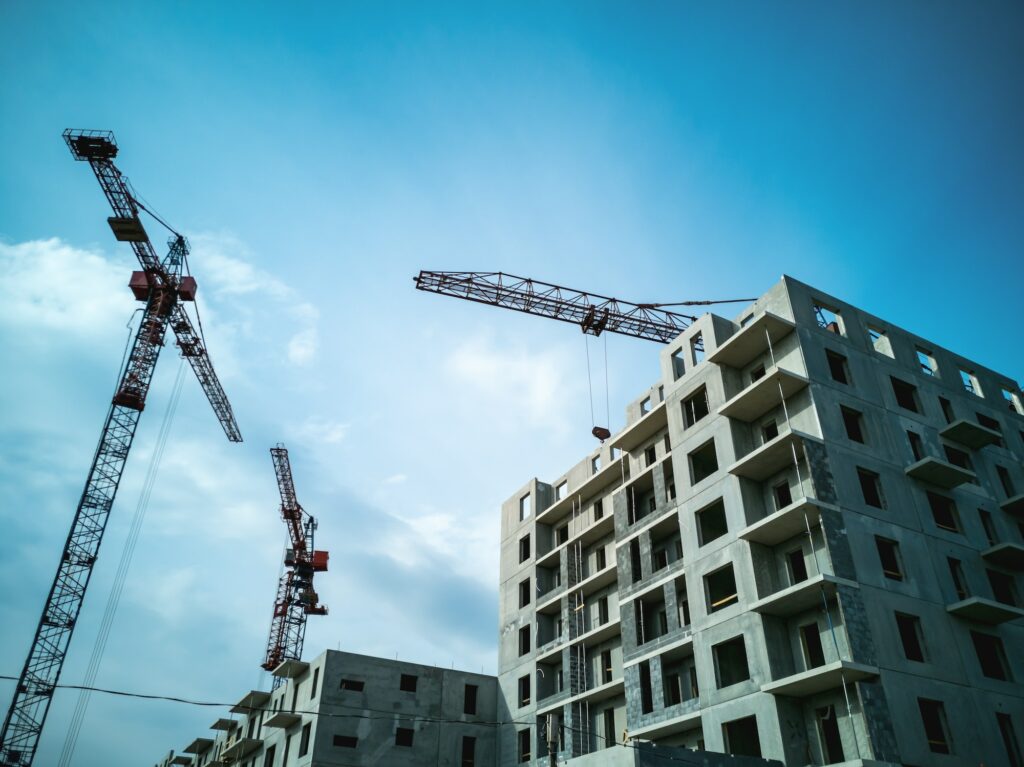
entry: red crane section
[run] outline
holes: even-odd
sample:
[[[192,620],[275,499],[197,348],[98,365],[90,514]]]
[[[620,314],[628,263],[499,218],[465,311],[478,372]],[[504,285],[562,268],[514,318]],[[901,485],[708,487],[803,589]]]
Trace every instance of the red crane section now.
[[[327,614],[327,606],[321,605],[313,584],[314,573],[328,570],[329,553],[314,549],[314,536],[317,525],[315,518],[308,514],[297,501],[287,448],[280,444],[270,450],[275,469],[281,501],[281,515],[288,531],[290,547],[286,552],[284,562],[286,569],[279,582],[263,668],[270,672],[284,661],[301,659],[307,616]],[[281,678],[274,677],[274,689],[281,683]]]

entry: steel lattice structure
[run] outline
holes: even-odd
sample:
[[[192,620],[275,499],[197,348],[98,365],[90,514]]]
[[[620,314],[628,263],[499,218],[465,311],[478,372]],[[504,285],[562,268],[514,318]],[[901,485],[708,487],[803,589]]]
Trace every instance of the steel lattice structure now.
[[[285,562],[287,569],[280,579],[276,597],[263,668],[271,672],[285,660],[301,660],[307,617],[311,615],[323,615],[327,613],[326,606],[319,604],[317,594],[313,588],[314,573],[327,571],[329,552],[314,550],[314,536],[317,525],[316,520],[304,510],[297,501],[287,448],[280,444],[270,450],[277,479],[281,501],[281,514],[288,530],[290,546],[286,553]],[[272,688],[277,689],[284,678],[275,676]]]
[[[667,344],[686,329],[695,317],[665,310],[654,304],[638,304],[596,294],[579,291],[539,281],[498,272],[456,272],[422,271],[414,278],[417,289],[460,298],[558,320],[578,325],[584,332],[596,336],[606,331]],[[685,305],[709,305],[710,301],[691,301]]]
[[[21,767],[31,765],[99,550],[168,326],[172,328],[183,355],[189,360],[229,440],[239,443],[242,439],[228,401],[214,371],[201,338],[180,302],[194,299],[195,281],[181,272],[188,250],[187,241],[179,235],[171,238],[169,255],[160,261],[139,218],[138,208],[128,182],[112,162],[118,151],[112,132],[67,130],[62,134],[76,160],[88,161],[114,211],[108,221],[118,241],[129,241],[144,271],[133,274],[131,285],[137,298],[147,303],[115,392],[58,567],[0,735],[0,766]]]

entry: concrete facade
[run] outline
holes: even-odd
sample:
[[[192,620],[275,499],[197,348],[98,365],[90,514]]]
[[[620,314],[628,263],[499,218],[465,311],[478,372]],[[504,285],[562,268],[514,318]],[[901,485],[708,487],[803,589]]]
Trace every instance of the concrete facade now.
[[[232,717],[216,719],[209,733],[195,739],[176,755],[172,752],[159,766],[177,764],[205,767],[240,765],[247,767],[323,767],[342,765],[393,765],[403,767],[496,767],[497,684],[495,677],[349,653],[327,651],[309,663],[287,661],[273,673],[287,680],[274,692],[249,692],[231,711]]]
[[[1024,558],[1024,411],[1017,382],[786,276],[733,321],[707,313],[661,352],[658,382],[627,408],[627,426],[558,479],[524,484],[502,507],[499,674],[501,719],[523,723],[500,729],[499,764],[547,763],[547,722],[558,732],[558,761],[581,766],[633,764],[640,750],[620,747],[624,741],[773,758],[788,764],[1020,765],[1024,740],[1024,624],[1019,591]]]

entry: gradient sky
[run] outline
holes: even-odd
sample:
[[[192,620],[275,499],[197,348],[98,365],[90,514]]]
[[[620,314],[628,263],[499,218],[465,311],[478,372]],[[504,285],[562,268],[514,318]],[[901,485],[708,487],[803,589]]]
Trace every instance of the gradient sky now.
[[[572,327],[415,292],[410,278],[420,269],[503,270],[639,302],[757,296],[785,272],[1021,381],[1020,296],[1024,278],[1024,6],[1008,2],[618,4],[602,3],[58,3],[0,0],[0,349],[5,369],[0,381],[0,674],[18,675],[105,415],[134,304],[126,287],[133,257],[107,230],[107,206],[87,166],[73,162],[59,135],[65,127],[113,128],[121,146],[119,165],[147,201],[190,237],[211,354],[247,442],[228,445],[192,376],[188,376],[98,683],[104,687],[230,701],[266,681],[260,669],[284,539],[268,447],[282,440],[291,450],[299,499],[320,521],[318,544],[332,552],[331,571],[317,581],[331,615],[310,621],[305,654],[336,648],[493,673],[496,667],[498,506],[530,477],[554,478],[592,448],[584,342]],[[73,763],[111,767],[153,763],[201,733],[222,711],[95,696]],[[179,365],[171,346],[164,353],[64,673],[65,683],[81,681]],[[612,429],[621,428],[623,407],[657,376],[657,347],[644,341],[608,338]],[[57,695],[37,763],[55,764],[75,696]],[[0,680],[4,709],[14,684]]]

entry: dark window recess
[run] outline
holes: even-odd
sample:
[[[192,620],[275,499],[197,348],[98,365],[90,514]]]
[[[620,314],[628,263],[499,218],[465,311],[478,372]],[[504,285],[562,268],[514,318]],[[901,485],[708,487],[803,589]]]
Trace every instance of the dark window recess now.
[[[518,587],[519,591],[519,607],[521,608],[529,605],[531,596],[531,583],[529,578],[519,583]]]
[[[317,694],[320,669],[319,667],[314,670],[310,694],[310,700],[315,699]]]
[[[706,388],[702,387],[681,403],[685,427],[689,428],[709,414],[709,407]]]
[[[761,428],[762,440],[763,443],[767,443],[776,438],[779,434],[779,430],[776,421],[773,419],[764,423]]]
[[[682,348],[680,348],[671,353],[671,360],[673,376],[674,380],[677,380],[684,375],[685,371],[684,356]]]
[[[651,466],[655,463],[657,459],[655,446],[652,445],[645,449],[645,464],[647,467]]]
[[[927,496],[932,513],[933,519],[937,527],[951,532],[960,533],[961,531],[955,504],[952,498],[930,491],[926,491]]]
[[[519,763],[528,763],[531,759],[531,738],[529,729],[524,729],[517,732],[518,756]]]
[[[760,363],[754,368],[750,372],[750,378],[752,384],[764,377],[766,373],[766,371],[764,363]]]
[[[917,394],[917,387],[900,379],[890,376],[890,380],[897,404],[902,408],[916,413],[920,411]]]
[[[820,631],[817,623],[812,623],[800,627],[800,633],[806,661],[808,668],[816,668],[825,665],[824,653],[820,635]]]
[[[921,622],[919,617],[897,612],[895,616],[897,626],[905,656],[909,660],[924,663],[926,659]]]
[[[555,534],[556,542],[556,546],[566,543],[568,541],[569,533],[569,529],[567,524],[566,524],[556,530]]]
[[[397,727],[395,734],[395,746],[412,747],[414,738],[414,730],[410,728]]]
[[[652,572],[656,572],[668,566],[668,550],[664,548],[652,552]]]
[[[724,502],[720,499],[710,505],[696,512],[696,517],[699,539],[699,545],[703,546],[712,541],[723,536],[727,533],[727,523]]]
[[[1024,767],[1024,758],[1009,714],[998,712],[996,718],[1008,759],[1009,767]]]
[[[743,636],[741,635],[719,644],[713,645],[712,650],[715,664],[716,684],[719,689],[750,679],[746,652]]]
[[[924,451],[922,439],[919,434],[910,430],[906,432],[914,461],[921,461],[924,457]]]
[[[464,714],[471,715],[475,715],[477,712],[477,708],[478,686],[467,684],[464,689]]]
[[[807,571],[805,557],[801,547],[791,551],[786,554],[786,561],[791,583],[795,585],[808,579],[809,576]]]
[[[639,538],[633,538],[630,542],[630,558],[632,582],[635,583],[641,580],[643,576],[642,569],[642,562]]]
[[[980,425],[993,430],[999,433],[1000,437],[996,443],[1000,447],[1005,447],[1005,444],[1002,438],[1002,428],[999,421],[986,415],[979,413],[975,414]]]
[[[614,747],[617,743],[617,739],[615,731],[615,724],[614,709],[610,708],[603,711],[604,739],[604,747]]]
[[[970,594],[960,560],[953,558],[947,558],[947,562],[956,595],[959,600],[967,599]]]
[[[930,751],[942,754],[952,754],[952,748],[944,706],[942,702],[918,697],[918,704],[924,730]]]
[[[605,546],[600,546],[595,553],[595,561],[596,571],[604,570],[607,566],[607,556]]]
[[[847,437],[852,440],[861,443],[865,443],[862,414],[858,411],[841,405],[840,410]]]
[[[777,511],[790,505],[793,501],[792,495],[788,481],[783,481],[773,487],[773,494]]]
[[[352,748],[356,748],[358,744],[358,738],[354,736],[340,735],[333,735],[333,745],[337,747]]]
[[[613,677],[612,655],[610,650],[604,650],[601,654],[601,681],[603,685],[611,682]]]
[[[705,576],[705,586],[707,603],[709,612],[714,612],[737,602],[738,596],[733,569],[731,564]]]
[[[665,707],[676,705],[682,702],[682,682],[679,673],[671,673],[666,676],[663,690]]]
[[[691,484],[696,484],[715,473],[718,469],[718,464],[714,441],[711,440],[700,447],[689,455],[691,474]]]
[[[469,736],[462,736],[461,761],[460,767],[475,767],[476,763],[475,758],[475,748],[476,738]]]
[[[750,716],[724,723],[722,726],[725,743],[726,752],[732,755],[758,757],[762,756],[757,725],[756,716]]]
[[[271,745],[265,752],[264,756],[263,767],[274,767],[276,754],[276,745]]]
[[[530,675],[525,675],[519,678],[518,683],[519,706],[521,707],[529,705],[531,698],[531,680]]]
[[[527,561],[531,555],[531,545],[530,535],[528,534],[519,539],[519,562],[521,563]]]
[[[969,455],[965,452],[947,445],[943,445],[944,452],[949,463],[964,469],[973,471],[973,465]]]
[[[955,414],[951,402],[947,399],[943,397],[938,398],[940,408],[947,423],[952,423],[955,419]]]
[[[360,680],[342,679],[340,685],[340,689],[355,692],[362,692],[364,689],[364,682]]]
[[[899,546],[896,541],[878,536],[874,536],[877,550],[883,573],[885,577],[894,580],[903,580],[902,564],[899,552]]]
[[[644,715],[653,711],[653,699],[650,666],[649,661],[643,661],[639,666],[639,675],[641,691],[641,710]]]
[[[1014,484],[1008,470],[1005,467],[997,465],[996,469],[1004,494],[1008,497],[1012,497],[1016,494]]]
[[[985,633],[975,631],[971,631],[971,637],[983,675],[989,678],[1006,681],[1012,680],[1009,666],[1002,641],[999,637]]]
[[[986,569],[986,573],[990,584],[994,599],[1002,603],[1013,606],[1018,606],[1013,576],[994,570]]]
[[[843,355],[826,348],[825,352],[828,365],[831,376],[834,381],[844,384],[850,384],[850,377],[847,358]]]
[[[418,679],[415,675],[402,674],[400,680],[400,690],[408,692],[416,692]]]
[[[531,648],[531,626],[524,626],[519,630],[518,639],[518,651],[520,656],[528,654]]]
[[[994,545],[998,542],[998,536],[995,527],[993,518],[991,513],[984,509],[979,509],[978,512],[980,521],[989,546]]]
[[[308,753],[311,731],[311,723],[306,723],[303,727],[301,731],[299,750],[299,757],[304,756]]]
[[[880,476],[876,473],[861,467],[857,467],[857,472],[864,502],[868,505],[880,509],[885,508],[884,498],[882,492]]]
[[[609,622],[609,605],[607,596],[602,596],[598,601],[598,619],[600,626]]]
[[[846,761],[835,708],[832,704],[823,708],[816,709],[816,718],[823,751],[829,763],[840,763]]]

